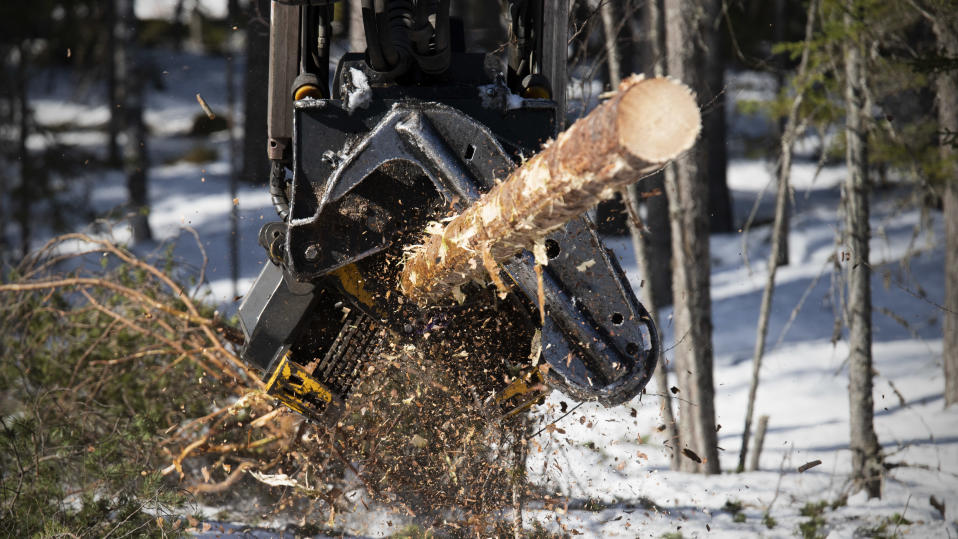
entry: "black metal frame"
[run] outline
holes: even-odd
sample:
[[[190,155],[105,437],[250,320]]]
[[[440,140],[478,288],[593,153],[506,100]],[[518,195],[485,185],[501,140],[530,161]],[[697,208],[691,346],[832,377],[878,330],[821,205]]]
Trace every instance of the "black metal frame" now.
[[[524,38],[515,41],[506,75],[484,55],[451,53],[446,70],[425,74],[414,61],[404,74],[370,65],[370,54],[347,54],[339,64],[329,98],[292,101],[289,85],[295,82],[290,57],[310,54],[301,47],[304,25],[293,24],[314,9],[329,10],[326,2],[313,9],[304,2],[274,2],[271,44],[270,158],[289,165],[293,172],[289,185],[282,166],[275,166],[270,189],[284,222],[267,225],[260,239],[273,265],[262,272],[240,309],[247,340],[243,359],[268,371],[300,337],[303,321],[315,315],[317,290],[332,291],[399,335],[411,331],[409,321],[425,321],[430,315],[391,294],[397,265],[389,266],[402,245],[416,240],[426,221],[466,207],[557,132],[564,116],[563,84],[550,84],[551,99],[520,97],[533,86],[564,79],[565,34],[555,28],[558,17],[564,30],[563,1],[515,0],[513,33]],[[583,216],[548,237],[550,263],[541,271],[546,313],[543,335],[543,357],[550,365],[547,382],[580,400],[597,400],[610,406],[633,398],[649,381],[659,354],[658,335],[649,315],[636,299],[613,255],[602,245],[591,222]],[[524,313],[538,324],[538,279],[532,254],[525,252],[502,268]],[[368,106],[349,108],[343,98],[357,92],[366,93]],[[455,314],[455,306],[435,308]],[[465,292],[481,295],[473,286]]]

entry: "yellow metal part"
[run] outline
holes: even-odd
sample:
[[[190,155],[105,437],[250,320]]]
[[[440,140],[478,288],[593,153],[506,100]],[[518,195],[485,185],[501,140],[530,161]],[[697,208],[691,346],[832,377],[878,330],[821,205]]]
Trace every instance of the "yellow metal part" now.
[[[355,264],[350,264],[337,269],[329,274],[338,279],[344,291],[369,308],[376,308],[374,296],[364,288],[364,280],[360,272]]]
[[[509,417],[529,408],[545,396],[544,383],[539,369],[534,369],[530,372],[524,373],[511,382],[495,399],[497,403],[503,404],[511,400],[508,404],[512,407],[504,413],[504,417]]]
[[[522,98],[530,98],[551,99],[552,97],[551,93],[547,88],[540,86],[531,86],[525,89],[522,93]]]
[[[294,95],[294,100],[300,100],[308,97],[316,99],[322,99],[322,93],[319,87],[311,84],[304,84],[296,89]]]
[[[279,362],[269,378],[266,388],[267,393],[275,397],[292,410],[309,417],[318,417],[335,398],[331,392],[322,384],[311,376],[304,368],[290,360],[290,355],[288,351]]]
[[[511,382],[496,399],[500,402],[503,402],[517,395],[524,395],[530,391],[530,384],[520,377]]]

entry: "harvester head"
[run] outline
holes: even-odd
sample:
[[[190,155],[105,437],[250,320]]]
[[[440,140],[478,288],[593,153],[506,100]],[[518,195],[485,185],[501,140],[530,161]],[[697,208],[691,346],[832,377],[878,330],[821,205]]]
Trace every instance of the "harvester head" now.
[[[259,237],[269,259],[239,310],[246,339],[242,359],[264,371],[269,391],[293,409],[318,422],[334,420],[368,359],[386,348],[408,345],[444,348],[443,357],[463,358],[463,367],[475,370],[474,386],[511,414],[531,404],[548,388],[557,388],[575,399],[620,405],[641,392],[651,375],[659,353],[658,338],[652,319],[635,297],[613,254],[603,246],[589,217],[579,217],[544,239],[546,261],[525,251],[494,269],[506,290],[483,283],[466,283],[447,301],[425,307],[406,300],[397,287],[406,249],[420,242],[426,230],[469,206],[556,133],[564,121],[565,45],[563,2],[510,1],[511,37],[507,60],[491,54],[464,52],[461,25],[449,15],[449,2],[394,0],[363,4],[367,51],[345,54],[327,85],[332,1],[273,1],[271,32],[269,155],[272,162],[270,189],[280,220],[264,226]]]

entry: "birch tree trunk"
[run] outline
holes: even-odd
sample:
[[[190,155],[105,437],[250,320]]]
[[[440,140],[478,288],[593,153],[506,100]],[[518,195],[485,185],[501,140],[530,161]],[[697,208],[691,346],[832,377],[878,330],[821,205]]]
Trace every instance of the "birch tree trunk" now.
[[[807,14],[805,33],[805,44],[795,80],[798,91],[790,107],[780,142],[781,158],[778,169],[778,180],[772,239],[772,247],[768,262],[768,274],[761,302],[757,330],[757,335],[753,355],[753,367],[748,396],[747,407],[737,471],[744,472],[755,402],[766,341],[777,269],[782,263],[782,249],[787,249],[787,242],[783,239],[788,233],[788,200],[792,150],[798,127],[798,114],[804,99],[804,86],[809,54],[809,46],[812,38],[815,11],[817,4],[814,0],[809,3]]]
[[[641,197],[637,183],[633,182],[627,186],[622,196],[627,216],[627,221],[637,265],[640,270],[640,278],[644,284],[637,292],[657,327],[661,327],[659,323],[656,283],[654,279],[654,266],[650,238],[653,234],[668,230],[667,218],[662,228],[653,233],[648,230],[640,216]],[[601,4],[601,10],[610,82],[614,88],[619,86],[623,69],[621,58],[629,55],[621,52],[619,35],[623,19],[623,14],[612,1]],[[678,448],[678,431],[673,413],[668,381],[668,368],[664,360],[659,357],[654,375],[657,392],[661,401],[660,407],[667,437],[672,450],[671,460],[673,469],[678,469],[680,456]],[[657,28],[660,17],[656,1],[649,0],[644,9],[653,19],[648,25]],[[658,41],[662,34],[656,33],[650,39],[650,45],[656,50],[647,56],[655,58],[660,56],[661,47]],[[663,70],[661,64],[665,61],[661,59],[652,63],[658,65],[659,69],[650,71],[661,77]],[[662,175],[661,171],[642,183],[656,178],[661,185]],[[666,265],[665,269],[660,269],[666,276],[670,275]],[[672,286],[670,282],[666,286]]]
[[[599,9],[603,27],[603,36],[606,55],[606,65],[608,70],[609,80],[611,88],[617,88],[624,75],[623,69],[627,69],[623,62],[623,56],[619,42],[620,38],[620,31],[623,26],[623,14],[620,6],[616,2],[600,2]]]
[[[749,471],[757,471],[760,467],[760,458],[764,444],[764,439],[767,429],[769,419],[769,415],[762,415],[759,419],[754,447],[752,453],[749,467]]]
[[[668,166],[643,181],[643,191],[654,195],[644,199],[646,214],[643,222],[647,233],[643,235],[649,264],[648,275],[644,277],[649,288],[648,297],[658,309],[672,305],[671,232],[669,221],[668,201],[664,183],[665,176],[672,173],[672,167]],[[646,39],[644,66],[646,71],[658,76],[667,75],[666,62],[664,16],[663,0],[647,0],[642,7],[643,29]],[[663,389],[668,389],[667,383]]]
[[[943,70],[937,77],[937,101],[940,132],[940,152],[942,161],[950,166],[950,173],[945,175],[946,181],[943,199],[943,213],[945,221],[945,310],[943,355],[945,386],[945,407],[958,403],[958,150],[958,70]],[[954,26],[957,22],[953,12],[943,17],[936,18],[933,25],[939,48],[952,58],[958,57],[958,31]]]
[[[349,52],[364,52],[366,49],[366,45],[363,21],[362,16],[362,5],[361,0],[348,0],[349,24],[348,28],[349,42]]]
[[[953,175],[945,190],[943,209],[945,220],[945,248],[946,252],[945,271],[945,287],[946,307],[944,331],[943,355],[945,386],[945,407],[958,404],[958,179]],[[955,101],[952,101],[952,133],[958,132],[958,122],[955,122],[954,105]],[[951,93],[951,99],[958,99],[958,93]],[[951,148],[951,156],[955,153]]]
[[[786,0],[773,0],[774,21],[773,36],[773,43],[783,43],[786,39],[786,27],[787,23],[786,12]],[[779,244],[777,262],[779,266],[789,265],[789,225],[790,208],[786,200],[784,227],[784,232],[777,240]],[[776,56],[774,64],[775,65],[777,86],[780,93],[785,88],[785,76],[788,69],[787,62],[787,56],[784,52]],[[785,136],[788,129],[788,119],[777,121],[780,141]],[[779,177],[781,177],[781,170],[784,166],[785,156],[783,151],[780,155],[778,166]],[[806,44],[809,39],[809,27],[806,23]],[[812,16],[807,15],[806,21],[811,20]],[[811,7],[807,13],[812,14]],[[811,0],[810,5],[816,3]]]
[[[848,172],[844,191],[845,213],[845,247],[850,258],[844,261],[847,286],[846,315],[849,326],[849,365],[850,449],[852,453],[852,474],[855,490],[865,489],[869,498],[881,496],[883,468],[881,451],[873,425],[874,405],[873,400],[871,302],[869,252],[869,190],[867,145],[866,72],[862,57],[863,46],[856,25],[855,15],[858,11],[854,0],[846,0],[846,9],[842,19],[847,33],[844,49],[846,124],[846,161]]]
[[[710,290],[709,217],[709,186],[708,154],[700,148],[673,164],[674,174],[666,175],[666,191],[669,198],[673,261],[673,323],[675,339],[675,365],[679,388],[684,392],[679,407],[680,437],[686,457],[681,460],[683,470],[710,473],[720,472],[715,424],[714,393],[712,366],[713,355]],[[706,53],[696,43],[706,6],[701,2],[667,2],[665,6],[666,42],[669,75],[688,82],[693,89],[704,89],[703,64]]]

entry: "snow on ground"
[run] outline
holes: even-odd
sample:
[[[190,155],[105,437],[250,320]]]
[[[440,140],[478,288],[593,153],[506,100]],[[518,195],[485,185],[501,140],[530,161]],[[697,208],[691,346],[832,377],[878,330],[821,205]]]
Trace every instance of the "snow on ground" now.
[[[175,12],[177,0],[135,0],[134,3],[135,14],[139,18],[172,19]],[[205,15],[214,18],[222,18],[226,16],[228,8],[227,0],[197,0],[194,5],[197,5]]]
[[[958,537],[958,407],[943,410],[941,364],[941,311],[934,305],[944,303],[941,214],[933,211],[927,216],[906,204],[907,189],[892,187],[874,193],[872,239],[876,429],[889,461],[906,465],[889,471],[883,499],[869,501],[859,494],[843,501],[849,467],[846,341],[831,342],[842,289],[829,259],[841,248],[836,243],[842,167],[827,167],[817,174],[815,163],[798,161],[793,171],[794,205],[791,218],[790,265],[779,270],[756,413],[771,416],[759,472],[735,473],[748,386],[758,308],[766,276],[770,228],[766,223],[745,233],[714,235],[711,241],[716,400],[723,475],[707,477],[670,471],[668,453],[656,428],[661,424],[658,398],[651,394],[613,410],[586,403],[533,441],[528,471],[533,482],[556,495],[554,502],[533,504],[525,515],[526,525],[591,536],[658,537],[675,531],[685,537],[793,536],[813,519],[801,514],[808,504],[827,502],[820,534],[848,538],[885,524],[885,532],[917,537]],[[198,108],[194,95],[201,92],[216,111],[225,108],[224,60],[187,54],[155,53],[153,57],[162,71],[166,89],[149,97],[147,119],[151,129],[150,222],[157,240],[136,250],[151,253],[165,242],[176,240],[175,256],[198,272],[202,253],[184,227],[195,229],[208,261],[208,298],[229,313],[237,307],[228,259],[230,199],[226,133],[203,140],[185,135]],[[41,125],[72,124],[53,136],[102,155],[103,136],[95,129],[106,121],[106,110],[93,91],[78,97],[64,77],[45,84],[34,104]],[[255,238],[261,224],[275,218],[265,186],[242,186],[238,192],[240,251],[238,294],[245,293],[265,257]],[[728,170],[737,220],[743,224],[758,197],[757,222],[767,223],[771,216],[770,164],[737,156]],[[126,195],[123,176],[115,170],[94,170],[69,179],[67,195],[103,216],[122,208]],[[345,531],[366,536],[387,536],[398,528],[384,524],[396,515],[359,513],[344,516]],[[732,81],[732,100],[768,96],[767,81],[740,76]],[[638,291],[639,278],[628,238],[609,238],[608,245],[614,249]],[[176,159],[200,143],[219,151],[215,162],[194,165]],[[555,392],[537,413],[541,422],[556,420],[564,397]],[[666,310],[661,331],[666,348],[675,340]],[[945,518],[929,504],[932,495],[948,507]],[[801,474],[797,467],[816,458],[823,463]],[[112,228],[120,241],[130,237],[121,222]],[[74,228],[89,231],[105,230],[77,219]],[[37,244],[54,232],[48,224],[38,233]],[[48,135],[30,141],[35,148],[51,143]],[[754,120],[733,122],[745,131]],[[904,515],[907,523],[888,520],[896,514]],[[799,303],[802,307],[790,324],[788,318]]]
[[[835,242],[842,168],[826,169],[814,184],[806,164],[796,167],[796,204],[791,221],[790,265],[779,270],[756,413],[771,416],[759,471],[735,475],[752,365],[751,358],[769,248],[769,226],[752,230],[747,245],[752,268],[744,266],[742,233],[712,236],[712,288],[717,422],[720,426],[721,476],[705,477],[669,471],[669,452],[656,428],[662,423],[658,399],[652,396],[611,411],[588,403],[556,425],[566,432],[537,441],[529,467],[534,480],[573,501],[567,513],[545,508],[530,515],[557,530],[575,530],[593,536],[657,537],[672,531],[691,537],[791,536],[812,518],[799,514],[808,502],[840,503],[846,491],[849,470],[846,341],[831,342],[839,293],[829,258],[840,248]],[[883,233],[872,240],[876,430],[889,462],[909,464],[889,472],[882,501],[852,495],[842,507],[825,509],[822,535],[847,538],[878,526],[898,512],[913,524],[899,526],[899,532],[916,537],[958,535],[953,508],[945,518],[929,503],[932,496],[950,508],[958,504],[958,408],[943,409],[941,313],[933,303],[943,303],[943,251],[938,240],[943,234],[941,214],[933,213],[926,228],[919,211],[899,208],[906,191],[891,189],[874,196],[872,226]],[[728,178],[737,198],[754,198],[769,177],[759,162],[732,162]],[[628,238],[608,239],[637,289],[639,278]],[[666,349],[676,340],[666,321],[661,329]],[[803,308],[783,336],[787,319],[804,297]],[[823,464],[799,474],[797,466],[818,459]],[[724,507],[741,503],[744,522]],[[563,397],[555,393],[546,405],[558,408]],[[913,252],[908,268],[899,263],[909,249]],[[766,511],[776,521],[773,528],[762,522]],[[556,410],[543,415],[545,422],[562,415]],[[921,234],[911,242],[917,226]]]

